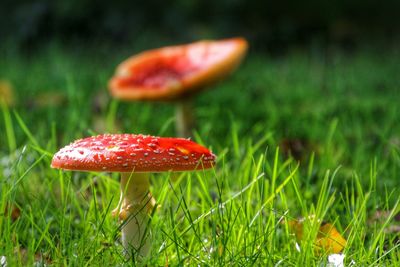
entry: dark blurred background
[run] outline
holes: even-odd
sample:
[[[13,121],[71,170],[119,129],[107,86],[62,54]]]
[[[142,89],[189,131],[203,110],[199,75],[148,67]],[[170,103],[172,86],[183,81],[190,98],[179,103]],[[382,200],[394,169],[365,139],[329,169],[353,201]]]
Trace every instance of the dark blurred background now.
[[[240,35],[245,36],[256,50],[283,51],[290,45],[337,44],[348,50],[369,42],[398,43],[400,29],[400,1],[396,0],[379,1],[375,0],[351,0],[323,1],[312,0],[298,1],[294,0],[274,1],[225,0],[213,1],[196,0],[158,1],[149,0],[143,1],[100,0],[96,1],[80,0],[57,1],[51,0],[23,1],[13,0],[2,0],[0,11],[0,37],[3,42],[12,42],[15,46],[30,50],[36,48],[45,42],[55,40],[66,42],[82,41],[87,42],[103,42],[118,44],[134,41],[138,38],[157,38],[165,42],[186,42],[203,38],[220,38]]]

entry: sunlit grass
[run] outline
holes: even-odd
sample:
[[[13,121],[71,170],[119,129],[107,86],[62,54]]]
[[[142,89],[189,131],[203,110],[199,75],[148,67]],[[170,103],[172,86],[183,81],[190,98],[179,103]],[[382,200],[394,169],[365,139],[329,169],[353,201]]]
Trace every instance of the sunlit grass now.
[[[399,100],[398,61],[388,53],[382,60],[371,53],[365,52],[346,57],[342,54],[312,56],[292,54],[285,58],[251,57],[238,72],[225,82],[202,94],[195,100],[197,123],[193,139],[211,148],[218,157],[218,163],[214,170],[191,173],[164,173],[151,175],[152,192],[160,206],[151,219],[152,245],[150,256],[139,263],[151,266],[203,265],[218,266],[235,265],[252,266],[256,265],[313,266],[327,263],[328,252],[315,249],[315,241],[320,225],[325,221],[333,224],[348,242],[344,250],[346,264],[395,266],[400,264],[398,220],[399,206]],[[49,168],[52,155],[56,150],[77,138],[103,132],[126,132],[174,136],[173,109],[168,103],[124,103],[109,100],[105,84],[115,65],[126,53],[100,60],[92,50],[88,56],[52,48],[29,60],[9,53],[1,66],[0,79],[8,79],[14,85],[18,103],[10,108],[2,103],[0,123],[0,256],[6,256],[8,266],[31,265],[38,262],[49,265],[91,266],[96,265],[114,266],[125,262],[120,241],[120,223],[109,214],[117,204],[119,196],[118,174],[103,173],[64,172]],[[289,221],[312,217],[319,219],[309,221],[305,238],[298,240],[290,229]],[[45,105],[36,98],[43,98],[56,104]]]

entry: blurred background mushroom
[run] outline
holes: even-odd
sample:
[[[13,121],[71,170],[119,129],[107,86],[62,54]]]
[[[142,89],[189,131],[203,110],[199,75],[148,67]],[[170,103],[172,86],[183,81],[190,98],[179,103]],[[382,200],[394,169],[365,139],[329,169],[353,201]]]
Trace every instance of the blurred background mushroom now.
[[[216,41],[201,41],[185,45],[173,46],[147,51],[131,57],[124,61],[118,66],[115,74],[111,79],[109,83],[109,87],[111,95],[118,99],[129,101],[141,100],[154,101],[174,101],[176,106],[176,115],[175,119],[177,135],[183,137],[190,137],[194,121],[192,103],[192,96],[207,87],[222,79],[235,70],[243,58],[247,50],[248,45],[246,40],[242,38],[234,38]]]

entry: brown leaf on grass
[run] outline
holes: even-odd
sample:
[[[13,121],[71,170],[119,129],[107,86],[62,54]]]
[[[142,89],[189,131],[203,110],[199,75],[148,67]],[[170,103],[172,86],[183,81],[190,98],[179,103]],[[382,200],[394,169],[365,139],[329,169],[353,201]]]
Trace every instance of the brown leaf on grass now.
[[[316,146],[313,144],[308,140],[304,138],[285,138],[280,141],[279,146],[282,152],[286,157],[290,157],[290,156],[297,160],[301,160],[309,156],[312,152],[316,150]]]
[[[12,85],[11,82],[10,82],[6,80],[0,80],[0,102],[4,102],[6,106],[13,106],[15,103],[14,90]]]
[[[323,252],[321,253],[335,254],[340,253],[345,247],[347,242],[332,224],[328,223],[322,223],[319,228],[315,241],[314,239],[315,252],[318,253]],[[303,231],[305,231],[304,223],[308,220],[311,224],[312,216],[308,219],[292,220],[288,222],[290,231],[294,233],[297,239],[300,243],[305,237],[309,235]]]
[[[10,216],[10,217],[13,222],[17,220],[21,215],[21,210],[14,204],[7,204],[4,212],[5,216]]]

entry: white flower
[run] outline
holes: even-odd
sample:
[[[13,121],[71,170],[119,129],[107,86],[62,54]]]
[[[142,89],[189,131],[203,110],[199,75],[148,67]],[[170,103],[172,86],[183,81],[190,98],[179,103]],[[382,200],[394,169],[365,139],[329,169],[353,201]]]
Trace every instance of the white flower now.
[[[343,254],[332,254],[328,256],[328,262],[327,266],[334,267],[344,267],[344,265],[343,261],[345,257],[345,255]]]
[[[7,267],[7,261],[5,256],[0,256],[0,267]]]

